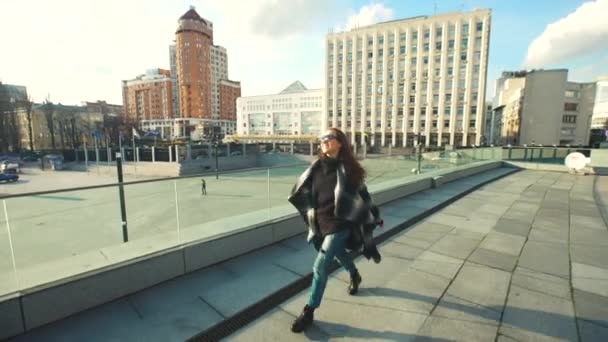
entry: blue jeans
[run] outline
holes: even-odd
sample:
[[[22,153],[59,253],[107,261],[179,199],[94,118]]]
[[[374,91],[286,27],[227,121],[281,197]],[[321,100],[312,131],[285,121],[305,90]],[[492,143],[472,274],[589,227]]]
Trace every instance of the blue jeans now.
[[[357,270],[350,255],[346,251],[345,246],[350,234],[350,230],[346,229],[335,233],[325,236],[321,247],[317,255],[313,268],[313,278],[310,296],[307,304],[312,308],[318,308],[321,302],[328,278],[328,269],[335,256],[338,261],[351,275],[355,274]]]

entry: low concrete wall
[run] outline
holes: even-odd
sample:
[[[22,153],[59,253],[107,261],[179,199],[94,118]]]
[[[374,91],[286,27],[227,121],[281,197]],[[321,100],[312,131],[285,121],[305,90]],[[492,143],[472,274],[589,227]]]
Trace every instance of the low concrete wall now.
[[[604,175],[608,175],[608,149],[593,149],[590,156],[591,162],[590,166],[593,168],[595,174]]]
[[[218,164],[220,171],[224,171],[242,169],[253,168],[257,166],[257,155],[248,155],[246,156],[218,157]],[[206,158],[202,159],[183,161],[179,164],[179,175],[183,176],[186,175],[192,175],[210,172],[215,170],[215,158]]]
[[[471,166],[467,165],[458,167],[444,171],[439,172],[437,177],[434,180],[434,186],[440,186],[443,184],[462,178],[470,176],[474,174],[486,171],[491,169],[498,168],[502,166],[502,162],[498,161],[491,162],[487,162],[476,165]]]
[[[25,326],[22,317],[22,308],[19,302],[19,298],[15,296],[12,297],[0,298],[0,339],[9,337],[23,333],[25,330]]]
[[[154,253],[100,269],[90,273],[72,277],[64,282],[57,282],[46,287],[42,286],[19,293],[18,297],[0,299],[0,338],[6,338],[108,302],[196,270],[209,266],[294,236],[303,233],[304,226],[298,214],[288,214],[270,221],[262,222],[249,229],[236,231],[219,238],[205,239]],[[404,183],[391,186],[374,191],[372,195],[377,204],[382,204],[430,188],[432,183],[432,175],[421,175]],[[499,162],[488,162],[443,174],[444,180],[439,184],[502,166]]]
[[[160,177],[175,177],[179,176],[180,168],[180,163],[158,162],[140,162],[136,163],[130,162],[125,162],[123,165],[123,174],[126,175],[147,177],[151,176]],[[109,175],[116,175],[117,170],[114,162],[109,165],[106,163],[100,163],[99,166],[90,163],[88,172]],[[86,171],[84,164],[79,164],[83,171]]]

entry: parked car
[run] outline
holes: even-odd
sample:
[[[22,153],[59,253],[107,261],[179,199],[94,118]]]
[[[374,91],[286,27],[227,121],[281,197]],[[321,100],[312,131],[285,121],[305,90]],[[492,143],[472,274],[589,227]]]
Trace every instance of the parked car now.
[[[242,155],[242,151],[233,151],[229,154],[232,156],[238,156]]]
[[[0,162],[0,172],[5,173],[20,173],[21,169],[19,163],[13,162],[8,160],[4,160]]]
[[[64,164],[63,157],[59,155],[54,155],[50,154],[52,155],[47,155],[43,157],[43,161],[44,167],[45,169],[58,170],[63,170],[64,168]]]
[[[22,160],[25,162],[34,162],[39,160],[39,157],[33,155],[30,155],[22,157]]]
[[[14,174],[4,173],[0,173],[0,182],[4,182],[6,183],[10,182],[14,182],[18,181],[19,177],[18,175]]]

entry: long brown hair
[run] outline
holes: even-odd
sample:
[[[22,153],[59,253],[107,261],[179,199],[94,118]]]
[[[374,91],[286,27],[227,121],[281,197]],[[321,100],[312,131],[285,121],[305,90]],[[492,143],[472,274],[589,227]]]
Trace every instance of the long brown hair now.
[[[338,159],[341,160],[344,165],[347,177],[352,185],[358,187],[363,183],[366,176],[366,171],[356,159],[354,155],[350,144],[345,134],[339,128],[329,128],[336,135],[337,139],[341,146],[340,150],[338,154]],[[322,153],[320,148],[318,155],[320,159],[328,158]]]

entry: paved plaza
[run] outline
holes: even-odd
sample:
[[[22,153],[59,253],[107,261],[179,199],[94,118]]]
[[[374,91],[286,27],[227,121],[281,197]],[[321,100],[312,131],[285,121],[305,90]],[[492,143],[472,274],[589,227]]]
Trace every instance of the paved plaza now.
[[[343,271],[336,271],[330,279],[322,305],[315,313],[315,324],[304,334],[292,334],[289,327],[304,305],[308,291],[304,291],[231,335],[226,340],[247,341],[349,340],[518,341],[555,340],[607,341],[608,334],[608,231],[602,216],[608,197],[608,178],[533,171],[522,171],[487,184],[394,236],[380,246],[383,262],[379,266],[360,257],[356,262],[363,277],[360,293],[354,297],[347,294],[348,275]],[[304,243],[304,236],[297,236],[277,244],[165,283],[35,330],[12,340],[17,341],[49,340],[54,341],[106,340],[181,341],[197,334],[305,275],[310,273],[314,256],[312,248]],[[505,173],[508,169],[498,169],[463,179],[386,204],[381,209],[388,229],[436,206],[475,185]]]

